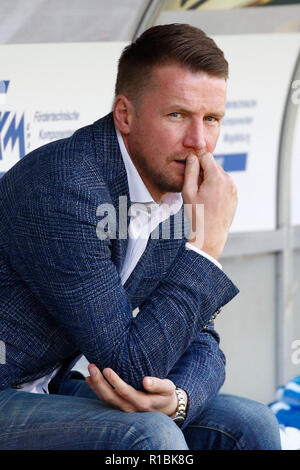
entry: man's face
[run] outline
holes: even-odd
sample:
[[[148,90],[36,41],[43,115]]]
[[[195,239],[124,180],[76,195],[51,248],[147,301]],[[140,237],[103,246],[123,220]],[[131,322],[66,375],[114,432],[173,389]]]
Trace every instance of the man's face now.
[[[142,178],[153,198],[158,202],[167,192],[181,192],[184,180],[185,162],[188,155],[193,154],[199,155],[203,152],[213,152],[215,148],[220,131],[220,122],[225,112],[226,86],[225,79],[211,76],[203,72],[194,73],[176,64],[158,66],[153,70],[149,85],[132,109],[129,132],[124,138],[130,155]]]

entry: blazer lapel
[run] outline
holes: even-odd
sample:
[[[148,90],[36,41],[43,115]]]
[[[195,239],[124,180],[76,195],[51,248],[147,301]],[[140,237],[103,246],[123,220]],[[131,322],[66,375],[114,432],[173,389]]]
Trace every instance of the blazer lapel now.
[[[127,280],[124,286],[127,292],[130,296],[134,294],[137,288],[147,274],[147,270],[149,263],[149,261],[153,255],[153,252],[156,246],[157,246],[158,240],[149,238],[146,248],[144,252],[138,262],[136,266]]]
[[[117,220],[116,221],[116,239],[112,243],[113,256],[119,272],[120,272],[126,254],[129,219],[128,212],[131,204],[126,170],[123,161],[116,135],[112,113],[92,124],[96,151],[97,165],[99,166],[99,170],[108,187],[112,203],[116,211]]]

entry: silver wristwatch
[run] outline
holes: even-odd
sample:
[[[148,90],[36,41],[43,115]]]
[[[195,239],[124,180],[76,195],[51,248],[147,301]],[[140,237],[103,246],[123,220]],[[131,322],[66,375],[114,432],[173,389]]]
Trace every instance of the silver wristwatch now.
[[[176,387],[175,388],[175,392],[177,396],[178,402],[178,404],[175,416],[174,415],[173,420],[180,428],[183,424],[186,416],[186,410],[187,404],[184,395],[180,389]]]

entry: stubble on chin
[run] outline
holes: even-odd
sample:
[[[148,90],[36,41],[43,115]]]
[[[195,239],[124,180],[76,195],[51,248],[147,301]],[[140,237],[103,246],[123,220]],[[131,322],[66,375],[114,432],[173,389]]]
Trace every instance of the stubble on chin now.
[[[174,193],[181,192],[183,186],[184,178],[180,179],[179,178],[176,182],[173,178],[173,182],[171,176],[169,177],[166,174],[162,175],[156,175],[156,177],[152,180],[162,193]]]
[[[142,154],[139,150],[139,148],[135,149],[139,151],[134,152],[134,162],[141,176],[144,181],[151,181],[151,184],[155,186],[159,191],[161,193],[174,193],[181,192],[182,190],[184,179],[184,175],[181,177],[177,177],[177,180],[175,174],[169,166],[174,160],[178,158],[182,160],[184,158],[183,156],[173,155],[167,158],[167,162],[164,171],[164,168],[157,172],[157,168],[151,166],[147,164],[147,159],[144,158]]]

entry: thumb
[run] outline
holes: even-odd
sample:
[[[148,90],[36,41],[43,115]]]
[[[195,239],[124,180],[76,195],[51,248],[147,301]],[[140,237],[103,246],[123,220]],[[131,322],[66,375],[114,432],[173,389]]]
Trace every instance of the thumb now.
[[[165,395],[169,395],[173,394],[175,387],[172,381],[168,379],[160,379],[156,377],[145,377],[143,380],[143,385],[146,390],[152,393],[155,393]]]

